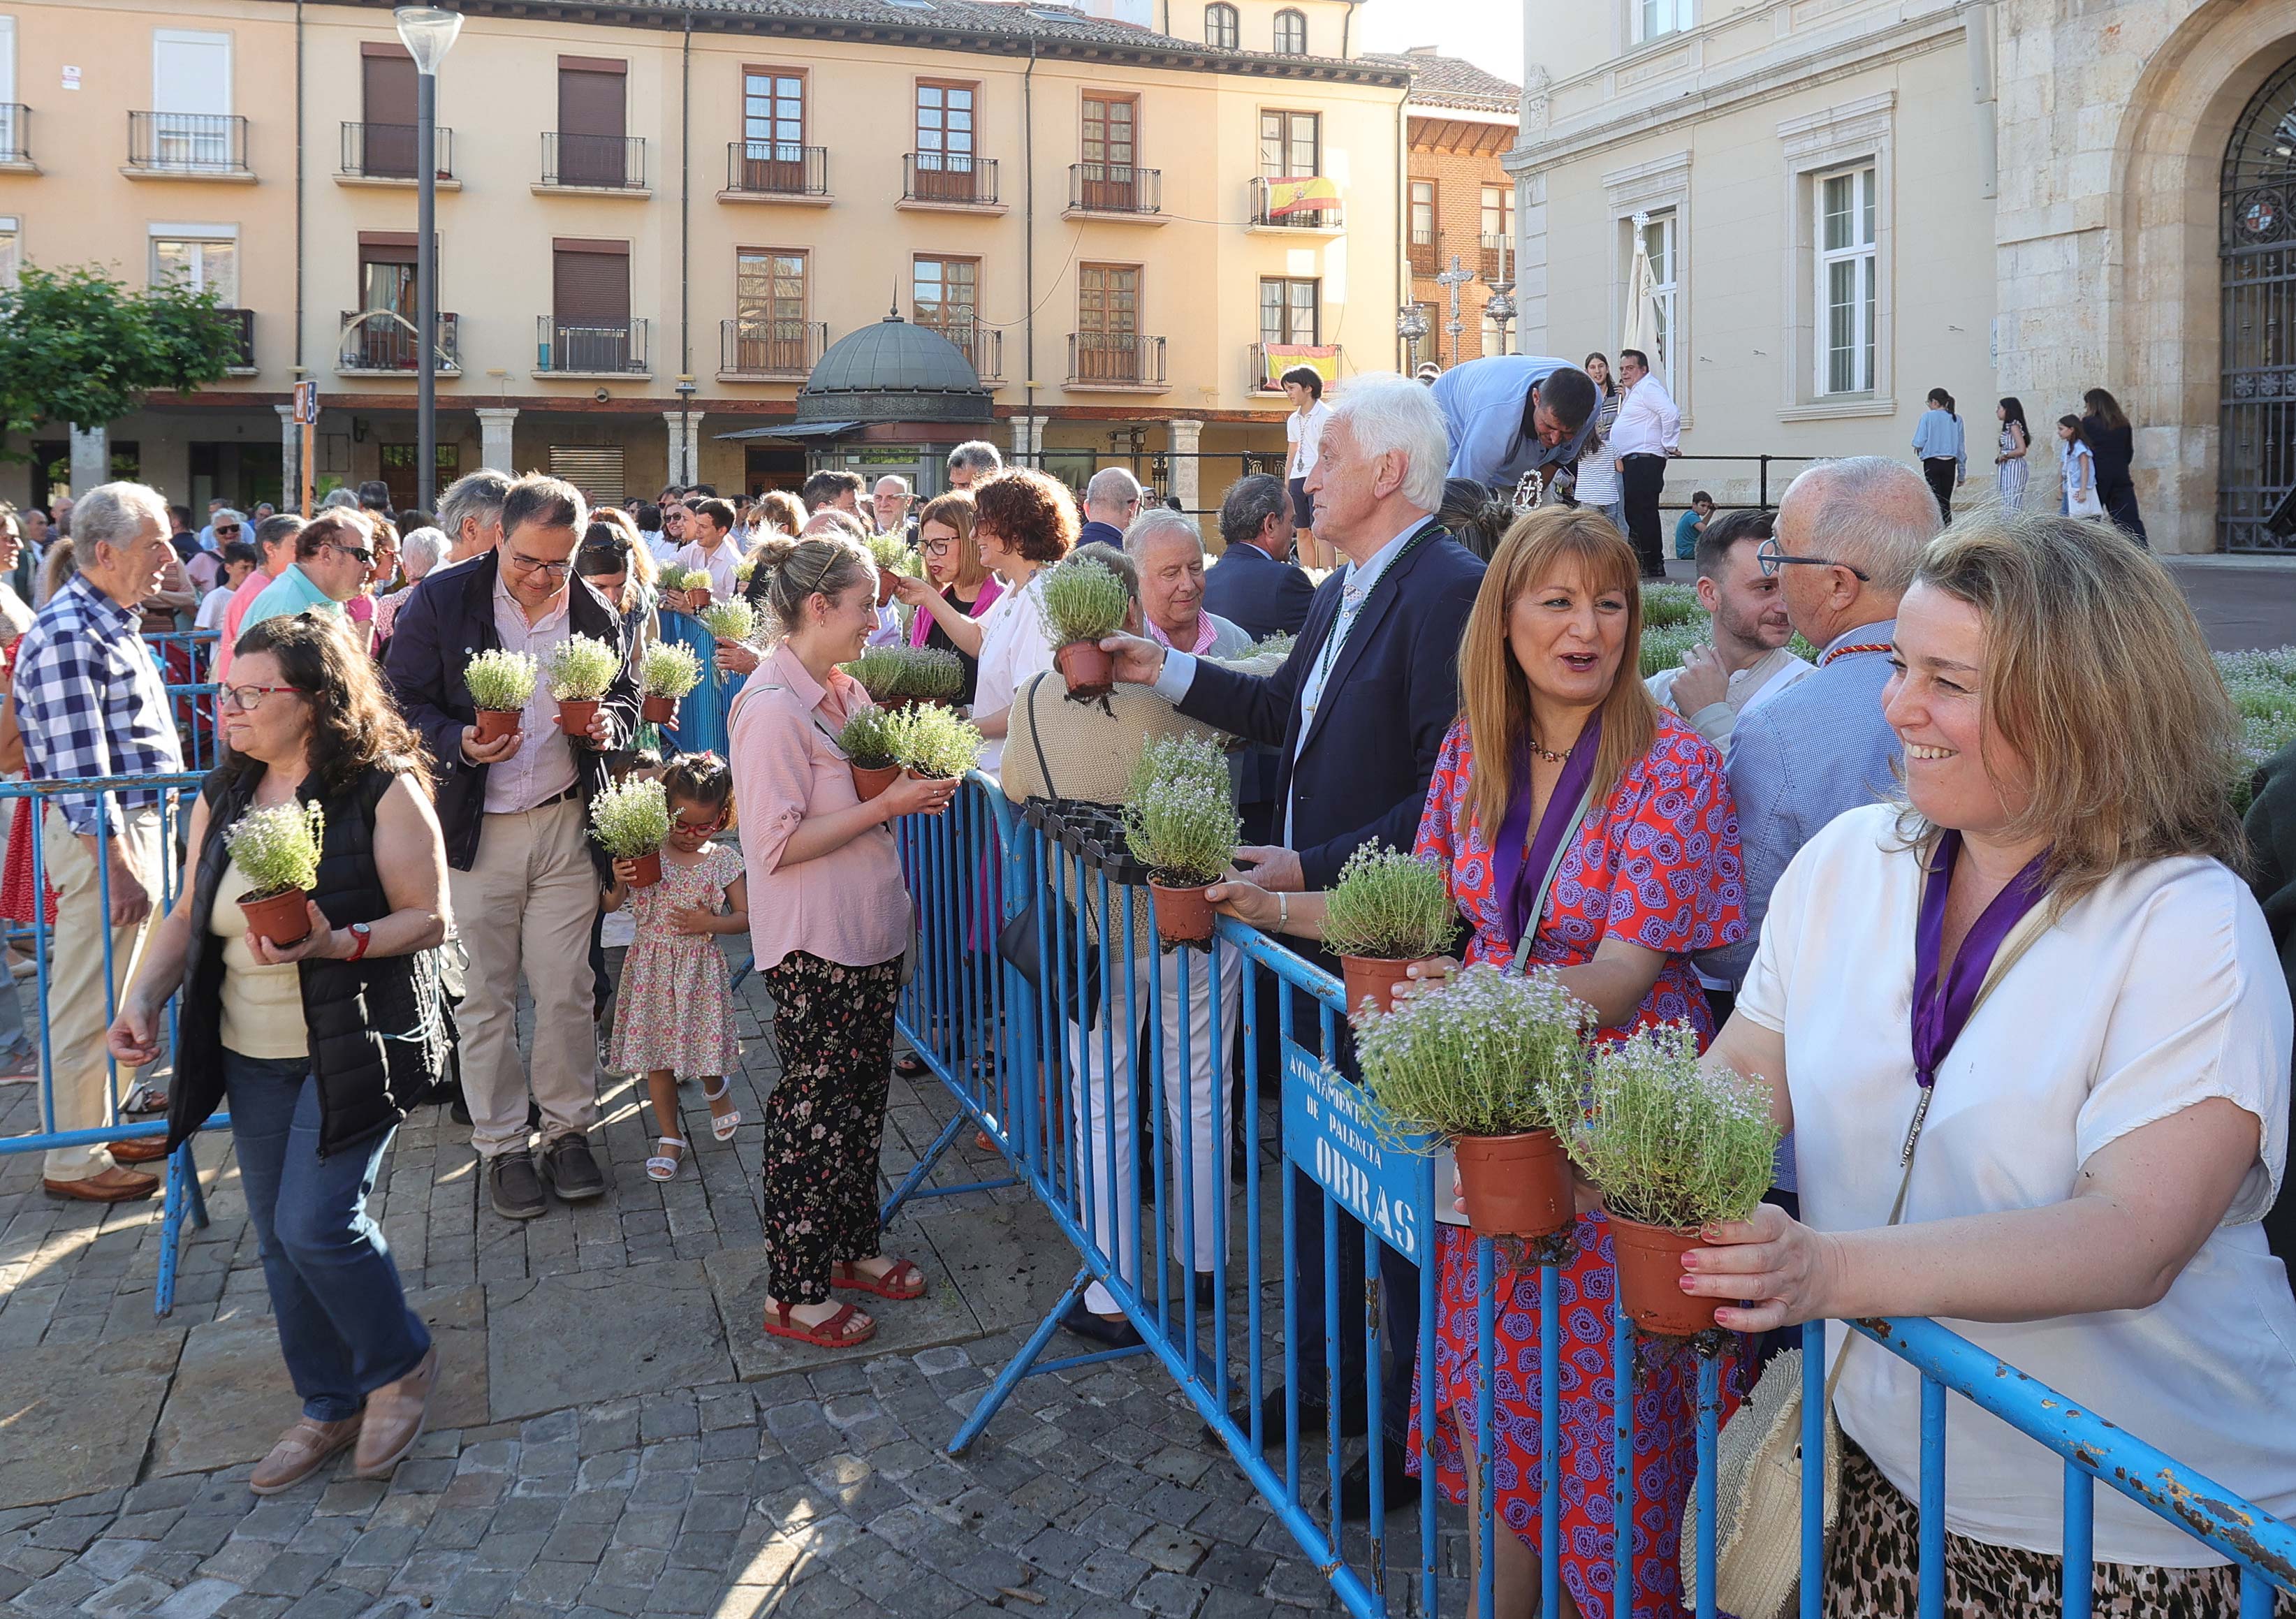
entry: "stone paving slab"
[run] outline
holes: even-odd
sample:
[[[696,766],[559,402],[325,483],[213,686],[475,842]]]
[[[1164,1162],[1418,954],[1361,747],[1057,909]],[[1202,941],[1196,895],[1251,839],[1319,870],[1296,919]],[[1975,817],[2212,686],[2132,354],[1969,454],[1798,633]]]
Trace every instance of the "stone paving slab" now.
[[[488,1287],[488,1414],[497,1423],[627,1394],[636,1388],[676,1388],[726,1382],[734,1376],[726,1334],[700,1261],[668,1260]]]
[[[0,1357],[0,1502],[11,1507],[50,1502],[134,1484],[140,1472],[148,1439],[184,1345],[184,1332],[170,1329],[102,1345],[70,1344],[8,1352]]]

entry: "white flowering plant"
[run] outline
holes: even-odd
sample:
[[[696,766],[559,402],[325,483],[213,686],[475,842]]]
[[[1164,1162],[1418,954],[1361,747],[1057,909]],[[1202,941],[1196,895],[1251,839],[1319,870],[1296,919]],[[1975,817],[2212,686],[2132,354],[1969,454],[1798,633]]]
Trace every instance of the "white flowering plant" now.
[[[252,886],[247,897],[258,900],[297,891],[308,892],[316,881],[325,822],[320,804],[297,802],[250,809],[224,834],[229,855]]]
[[[1729,1070],[1702,1071],[1694,1030],[1676,1022],[1641,1031],[1625,1041],[1601,1044],[1590,1055],[1583,1085],[1573,1076],[1558,1076],[1551,1086],[1549,1108],[1573,1161],[1601,1188],[1607,1208],[1630,1221],[1675,1230],[1748,1219],[1772,1182],[1775,1155],[1781,1133],[1772,1120],[1767,1087]]]
[[[745,599],[736,597],[722,601],[712,602],[698,615],[705,626],[719,642],[749,642],[757,632],[758,617],[754,606]]]
[[[1190,782],[1226,791],[1229,781],[1225,756],[1216,743],[1201,733],[1192,732],[1155,739],[1144,748],[1135,765],[1128,784],[1129,795],[1136,797],[1160,782]]]
[[[621,659],[617,649],[606,642],[578,634],[571,634],[548,650],[545,673],[552,696],[559,701],[594,701],[603,697],[619,671]]]
[[[664,788],[659,781],[633,777],[603,787],[593,800],[590,814],[593,837],[615,859],[636,859],[660,849],[670,831],[670,816]]]
[[[1168,887],[1195,887],[1217,881],[1226,872],[1242,833],[1224,777],[1216,787],[1187,778],[1160,779],[1135,796],[1126,807],[1127,840],[1130,853]]]
[[[1466,968],[1439,991],[1406,997],[1391,1011],[1364,1020],[1356,1032],[1357,1056],[1365,1085],[1399,1128],[1447,1140],[1510,1135],[1555,1125],[1552,1109],[1556,1095],[1574,1095],[1584,1070],[1584,1034],[1592,1014],[1550,969],[1516,976],[1485,962]]]
[[[1106,564],[1093,557],[1070,557],[1044,573],[1040,612],[1048,640],[1054,648],[1079,642],[1095,643],[1121,628],[1130,600],[1122,579]]]
[[[889,728],[890,749],[895,762],[921,776],[939,779],[961,778],[977,764],[985,743],[981,732],[947,707],[925,704],[890,716]]]
[[[896,765],[893,732],[898,715],[886,709],[873,707],[862,708],[854,713],[839,733],[837,742],[851,765],[863,769],[883,769]]]
[[[1458,914],[1441,866],[1433,862],[1372,843],[1359,846],[1341,867],[1335,885],[1327,895],[1323,935],[1327,948],[1336,954],[1407,961],[1444,953],[1458,928]]]
[[[464,679],[476,707],[481,711],[521,713],[530,699],[539,677],[537,660],[531,655],[496,648],[475,655],[465,666]]]
[[[641,688],[644,695],[682,699],[699,685],[702,674],[700,659],[692,649],[682,642],[658,641],[649,643],[641,657],[639,674]]]
[[[964,673],[963,662],[955,653],[946,649],[931,647],[905,647],[894,649],[901,657],[898,694],[928,702],[953,701],[963,690]]]
[[[871,536],[865,544],[879,573],[916,576],[920,569],[920,560],[917,552],[906,544],[903,534],[887,533]]]

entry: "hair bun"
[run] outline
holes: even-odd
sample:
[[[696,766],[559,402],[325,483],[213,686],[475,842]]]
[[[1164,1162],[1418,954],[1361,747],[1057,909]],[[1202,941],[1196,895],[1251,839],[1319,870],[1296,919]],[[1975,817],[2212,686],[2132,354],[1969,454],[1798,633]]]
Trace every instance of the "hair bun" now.
[[[793,537],[775,533],[758,548],[756,554],[758,564],[764,569],[777,571],[786,567],[796,552],[800,543]]]

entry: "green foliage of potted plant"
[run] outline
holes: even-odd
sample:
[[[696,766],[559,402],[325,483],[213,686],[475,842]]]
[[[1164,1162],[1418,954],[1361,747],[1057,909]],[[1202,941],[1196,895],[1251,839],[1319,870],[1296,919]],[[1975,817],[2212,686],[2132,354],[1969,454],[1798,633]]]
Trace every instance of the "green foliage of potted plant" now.
[[[679,700],[697,688],[702,675],[700,659],[691,648],[682,642],[657,641],[649,643],[640,658],[639,681],[643,693],[641,719],[655,724],[676,724]]]
[[[895,761],[913,775],[940,780],[960,779],[976,765],[985,743],[980,731],[947,707],[922,704],[895,715],[890,721],[890,746]]]
[[[874,798],[898,777],[901,768],[893,749],[893,728],[897,715],[882,707],[870,707],[855,711],[837,737],[838,746],[847,755],[857,797],[864,803]]]
[[[963,690],[964,673],[963,662],[955,653],[946,649],[931,647],[909,647],[896,649],[901,654],[900,696],[920,703],[952,703]]]
[[[708,604],[712,586],[711,578],[706,569],[690,568],[673,563],[663,566],[658,576],[658,584],[664,594],[663,605],[674,610],[694,614]]]
[[[1378,1012],[1393,1010],[1392,985],[1405,979],[1407,967],[1443,956],[1456,931],[1459,918],[1440,865],[1374,843],[1360,846],[1341,867],[1336,884],[1327,895],[1323,933],[1325,945],[1341,958],[1350,1013],[1370,1000]]]
[[[1163,943],[1206,944],[1212,936],[1215,917],[1203,891],[1226,873],[1241,834],[1225,764],[1216,746],[1201,737],[1190,734],[1160,740],[1144,749],[1133,778],[1132,793],[1125,812],[1128,846],[1134,858],[1148,868],[1156,926]]]
[[[628,882],[633,890],[655,886],[661,879],[660,850],[670,830],[670,814],[664,789],[659,781],[632,777],[603,788],[593,800],[590,814],[594,837],[611,857],[634,863],[636,869]]]
[[[1593,1051],[1581,1100],[1574,1089],[1559,1090],[1550,1104],[1559,1119],[1577,1107],[1564,1141],[1572,1158],[1602,1190],[1614,1244],[1622,1307],[1644,1331],[1686,1337],[1713,1327],[1718,1301],[1682,1294],[1681,1255],[1699,1245],[1703,1225],[1748,1220],[1771,1182],[1780,1132],[1772,1121],[1767,1088],[1728,1070],[1701,1072],[1694,1033],[1687,1025],[1669,1023]]]
[[[865,544],[877,572],[876,604],[882,607],[891,601],[894,592],[893,581],[897,576],[916,576],[920,564],[917,553],[906,545],[903,536],[898,532],[872,536]]]
[[[516,732],[539,678],[538,661],[531,655],[496,648],[475,655],[465,666],[464,680],[477,710],[477,741],[482,746]]]
[[[745,590],[753,579],[758,560],[754,556],[743,557],[735,563],[734,578],[737,588]]]
[[[1113,659],[1097,643],[1121,627],[1130,601],[1122,579],[1097,558],[1072,557],[1045,572],[1042,593],[1042,614],[1048,640],[1055,650],[1055,664],[1067,684],[1070,699],[1081,701],[1104,697],[1112,687]]]
[[[866,691],[873,702],[881,707],[893,707],[901,697],[906,666],[900,648],[885,646],[866,647],[858,657],[840,666]]]
[[[1574,1096],[1583,1065],[1583,1039],[1590,1012],[1548,969],[1517,976],[1484,962],[1466,969],[1439,990],[1408,997],[1389,1011],[1365,1018],[1357,1026],[1357,1048],[1365,1086],[1399,1125],[1442,1138],[1454,1150],[1469,1224],[1479,1235],[1538,1239],[1571,1231],[1577,1215],[1569,1164],[1551,1112],[1556,1095]]]
[[[749,642],[756,633],[758,622],[756,609],[746,599],[736,597],[722,601],[713,602],[701,609],[699,615],[701,622],[716,640],[721,642]]]
[[[252,886],[237,899],[250,931],[283,949],[301,943],[310,932],[308,900],[316,877],[325,823],[320,805],[297,802],[250,809],[226,832],[225,842],[232,860]]]
[[[572,634],[549,649],[546,659],[546,676],[553,697],[557,699],[559,728],[569,736],[587,737],[600,701],[620,670],[620,654],[611,644],[586,635]]]

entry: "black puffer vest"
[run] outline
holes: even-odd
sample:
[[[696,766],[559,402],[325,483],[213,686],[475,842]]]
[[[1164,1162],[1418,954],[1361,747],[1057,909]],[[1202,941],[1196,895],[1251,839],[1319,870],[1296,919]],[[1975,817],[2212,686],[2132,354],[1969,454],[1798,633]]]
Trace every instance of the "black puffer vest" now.
[[[400,1122],[445,1072],[454,1033],[442,984],[439,950],[350,962],[309,959],[299,964],[304,1016],[321,1106],[320,1155],[326,1156]],[[191,934],[180,1005],[175,1081],[170,1087],[169,1150],[201,1126],[226,1100],[220,1020],[224,952],[209,922],[229,858],[223,834],[246,811],[258,772],[232,781],[219,769],[201,785],[209,817],[194,877]],[[304,781],[297,794],[301,800],[320,799],[326,822],[313,899],[333,927],[378,920],[394,909],[384,894],[373,848],[375,808],[396,775],[377,767],[340,795],[322,797],[316,780]]]

